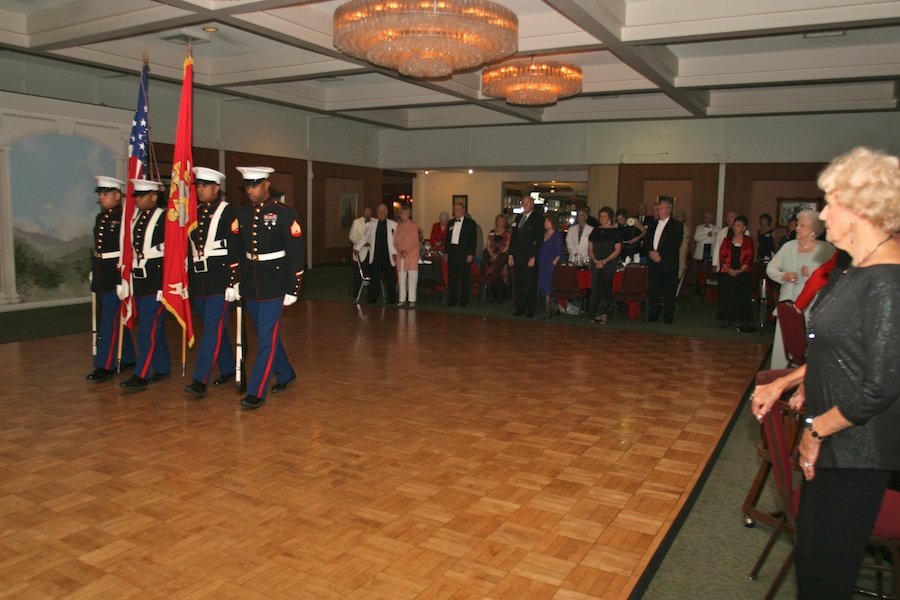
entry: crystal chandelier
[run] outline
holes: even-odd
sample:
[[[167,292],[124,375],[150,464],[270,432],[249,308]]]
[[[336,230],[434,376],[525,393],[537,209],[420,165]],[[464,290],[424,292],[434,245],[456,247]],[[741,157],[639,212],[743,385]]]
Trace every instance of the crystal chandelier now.
[[[547,105],[555,103],[558,99],[578,94],[582,89],[582,68],[570,63],[546,60],[516,59],[485,69],[482,73],[482,93],[487,96],[506,99],[507,103],[521,105]]]
[[[394,69],[404,75],[417,78],[435,78],[448,77],[455,71],[469,69],[510,56],[517,51],[518,33],[518,19],[511,10],[487,0],[352,0],[338,7],[334,14],[334,46],[342,52],[378,65]]]

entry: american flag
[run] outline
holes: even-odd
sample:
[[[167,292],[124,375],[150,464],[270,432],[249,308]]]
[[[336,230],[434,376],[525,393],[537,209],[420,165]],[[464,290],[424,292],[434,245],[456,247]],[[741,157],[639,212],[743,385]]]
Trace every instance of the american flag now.
[[[131,179],[141,178],[144,173],[147,163],[149,140],[148,105],[148,61],[145,57],[141,74],[137,107],[133,121],[129,147],[127,195],[123,204],[123,215],[120,233],[121,262],[119,266],[122,278],[132,288],[131,276],[133,255],[131,228],[135,213],[134,188]],[[133,294],[121,303],[121,317],[128,328],[134,330],[134,309]]]

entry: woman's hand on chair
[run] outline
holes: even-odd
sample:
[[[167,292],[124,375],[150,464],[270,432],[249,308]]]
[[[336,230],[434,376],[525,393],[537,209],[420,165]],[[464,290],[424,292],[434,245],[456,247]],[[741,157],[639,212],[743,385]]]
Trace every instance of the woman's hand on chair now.
[[[805,403],[805,387],[802,382],[791,396],[789,401],[789,405],[792,411],[798,412],[804,407]]]

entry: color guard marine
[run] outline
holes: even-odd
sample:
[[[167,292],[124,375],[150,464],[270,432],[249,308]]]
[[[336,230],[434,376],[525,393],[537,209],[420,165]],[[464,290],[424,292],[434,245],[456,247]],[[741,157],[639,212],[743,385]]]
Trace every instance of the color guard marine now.
[[[133,259],[132,268],[133,291],[127,281],[122,281],[119,296],[122,301],[133,292],[138,322],[137,329],[138,354],[134,374],[119,386],[130,390],[139,391],[146,390],[149,384],[158,382],[169,377],[171,373],[171,362],[164,326],[165,308],[162,302],[162,265],[164,249],[164,211],[157,203],[163,188],[158,182],[141,179],[132,179],[137,212],[132,228]]]
[[[225,179],[224,173],[205,167],[193,167],[193,171],[198,200],[197,225],[189,234],[190,245],[189,290],[191,299],[203,321],[203,335],[200,342],[192,383],[185,387],[186,391],[198,397],[204,397],[214,366],[218,366],[220,375],[212,384],[220,387],[235,376],[236,363],[227,328],[230,305],[238,297],[237,271],[239,263],[240,236],[232,231],[232,224],[237,217],[238,209],[221,198],[220,187]]]
[[[273,373],[277,382],[270,388],[273,393],[283,392],[297,377],[289,361],[280,340],[281,310],[297,301],[305,265],[305,248],[297,212],[277,199],[270,188],[269,175],[275,170],[268,167],[237,167],[243,177],[243,186],[251,203],[241,208],[232,224],[232,232],[240,235],[242,250],[240,269],[240,293],[244,298],[256,331],[258,351],[248,383],[247,394],[239,403],[249,409],[256,409],[265,404],[268,380]]]
[[[107,176],[96,176],[96,191],[101,211],[96,218],[93,232],[94,242],[91,279],[91,291],[95,294],[100,313],[93,372],[86,376],[87,380],[97,384],[113,378],[118,350],[120,329],[123,337],[121,369],[132,368],[136,361],[135,353],[130,331],[126,328],[120,328],[120,301],[115,290],[120,281],[118,265],[121,256],[120,237],[123,215],[121,198],[125,182]]]

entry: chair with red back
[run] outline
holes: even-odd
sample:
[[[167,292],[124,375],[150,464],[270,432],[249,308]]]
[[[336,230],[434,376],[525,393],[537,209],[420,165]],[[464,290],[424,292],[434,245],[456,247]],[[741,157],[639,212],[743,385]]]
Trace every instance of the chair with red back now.
[[[572,265],[562,264],[558,264],[554,269],[550,295],[550,299],[557,301],[561,299],[570,300],[583,300],[587,293],[586,289],[580,289],[578,280],[576,267]]]
[[[491,260],[489,251],[485,250],[483,267],[478,274],[472,277],[473,284],[479,285],[479,297],[483,301],[486,294],[490,294],[491,302],[505,301],[503,290],[501,284],[504,269],[508,262],[508,253],[500,253],[495,259]],[[489,269],[486,266],[491,265]]]
[[[806,346],[806,324],[803,314],[795,309],[792,302],[788,301],[778,302],[775,309],[780,325],[780,329],[788,366],[797,367],[805,364]]]
[[[646,265],[631,265],[625,267],[622,278],[621,284],[618,291],[612,292],[614,314],[618,317],[618,302],[634,302],[643,305],[643,313],[646,320],[649,286],[649,279]]]
[[[800,488],[793,485],[791,458],[794,447],[787,434],[782,410],[776,406],[761,420],[769,452],[781,510],[781,517],[749,576],[754,581],[775,543],[785,531],[795,532],[799,506]],[[879,559],[873,564],[863,564],[863,568],[873,568],[877,574],[877,591],[864,593],[884,598],[882,572],[892,572],[894,598],[900,598],[900,492],[886,490],[869,542],[870,546],[886,549],[892,556],[892,566],[882,564]],[[781,566],[765,597],[769,600],[775,596],[793,562],[796,545],[796,535],[794,545]]]

